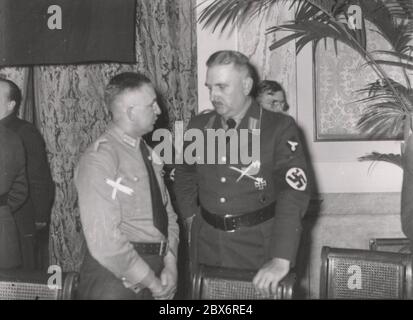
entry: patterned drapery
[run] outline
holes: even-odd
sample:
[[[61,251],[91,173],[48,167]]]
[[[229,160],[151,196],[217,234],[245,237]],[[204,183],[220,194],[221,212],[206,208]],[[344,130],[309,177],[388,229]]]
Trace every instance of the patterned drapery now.
[[[56,184],[56,194],[52,214],[50,233],[50,246],[51,264],[58,264],[66,271],[79,269],[85,246],[82,234],[77,203],[77,196],[73,181],[74,169],[80,156],[91,142],[103,132],[109,119],[109,115],[103,103],[103,90],[110,78],[116,74],[125,71],[141,71],[148,75],[154,82],[171,127],[174,120],[183,120],[186,124],[195,113],[197,106],[196,20],[194,12],[195,1],[169,0],[137,0],[136,21],[136,51],[137,63],[133,65],[121,64],[97,64],[54,66],[40,66],[34,68],[36,122],[46,142],[53,178]],[[13,69],[12,73],[19,79],[27,70]],[[25,79],[17,83],[24,89]]]

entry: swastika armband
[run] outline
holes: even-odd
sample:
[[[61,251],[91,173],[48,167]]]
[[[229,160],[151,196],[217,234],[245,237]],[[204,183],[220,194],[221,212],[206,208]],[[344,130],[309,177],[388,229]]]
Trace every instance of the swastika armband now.
[[[291,168],[287,171],[285,176],[285,180],[290,187],[294,189],[299,191],[303,191],[306,190],[307,184],[307,178],[305,172],[300,168],[292,167],[294,168]]]

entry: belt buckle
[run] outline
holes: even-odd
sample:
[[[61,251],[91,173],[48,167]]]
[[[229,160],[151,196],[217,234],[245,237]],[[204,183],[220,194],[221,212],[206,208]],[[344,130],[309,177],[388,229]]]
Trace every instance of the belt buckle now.
[[[229,226],[227,223],[227,218],[231,218],[231,215],[230,214],[226,214],[225,216],[224,214],[224,228],[226,232],[235,232],[235,226],[231,225]],[[233,230],[226,230],[229,229],[230,226]]]
[[[166,254],[168,247],[168,241],[161,241],[159,251],[159,256],[162,256]]]

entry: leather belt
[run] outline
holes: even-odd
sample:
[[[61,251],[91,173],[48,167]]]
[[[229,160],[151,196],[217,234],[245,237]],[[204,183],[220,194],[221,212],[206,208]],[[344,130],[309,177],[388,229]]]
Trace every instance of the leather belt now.
[[[0,195],[0,208],[1,206],[5,206],[7,205],[8,197],[8,193],[7,193]]]
[[[140,254],[154,255],[165,256],[168,250],[168,243],[167,241],[163,241],[158,243],[140,242],[131,242],[132,245],[136,251]]]
[[[232,214],[220,215],[214,214],[209,212],[205,209],[201,207],[201,214],[205,221],[212,226],[218,229],[225,231],[234,231],[242,227],[251,227],[266,221],[274,217],[275,213],[275,201],[268,206],[258,210],[251,212],[239,215],[230,215]]]

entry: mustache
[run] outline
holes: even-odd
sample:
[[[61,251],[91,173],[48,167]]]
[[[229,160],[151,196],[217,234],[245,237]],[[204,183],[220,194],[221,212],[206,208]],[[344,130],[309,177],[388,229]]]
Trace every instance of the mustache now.
[[[218,100],[212,100],[211,103],[215,106],[219,106],[223,105],[223,102]]]

